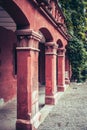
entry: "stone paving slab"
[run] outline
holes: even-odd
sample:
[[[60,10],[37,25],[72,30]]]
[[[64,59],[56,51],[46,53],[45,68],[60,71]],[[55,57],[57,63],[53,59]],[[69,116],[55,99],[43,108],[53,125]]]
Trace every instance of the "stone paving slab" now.
[[[87,130],[87,83],[80,84],[74,83],[73,82],[67,90],[66,90],[64,94],[58,102],[56,106],[54,106],[52,110],[47,117],[43,123],[39,126],[38,130]]]

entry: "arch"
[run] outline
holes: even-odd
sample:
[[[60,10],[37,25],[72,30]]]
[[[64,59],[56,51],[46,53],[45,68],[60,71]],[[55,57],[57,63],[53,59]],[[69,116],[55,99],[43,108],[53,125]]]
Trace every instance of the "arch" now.
[[[58,48],[63,48],[63,44],[61,40],[59,39],[58,38],[57,45],[58,43]]]
[[[39,32],[42,36],[42,38],[40,42],[39,43],[39,47],[40,53],[39,51],[38,65],[38,74],[39,88],[40,89],[39,94],[42,93],[42,90],[44,95],[43,98],[43,104],[39,104],[40,109],[44,106],[45,102],[45,91],[46,87],[45,89],[46,82],[45,79],[46,81],[45,77],[46,73],[45,75],[46,69],[45,71],[46,67],[46,63],[45,50],[45,46],[46,42],[52,42],[53,40],[53,38],[50,32],[47,28],[43,27],[44,28],[40,28],[39,31]]]
[[[40,33],[41,32],[45,39],[45,42],[52,42],[53,40],[53,38],[49,30],[48,29],[43,27],[44,28],[39,29]]]
[[[28,20],[22,11],[17,5],[16,3],[11,0],[0,0],[0,6],[8,12],[8,13],[12,18],[16,24],[17,25],[17,29],[26,28],[30,27],[29,26],[29,21]]]
[[[40,48],[39,57],[38,66],[39,64],[38,68],[39,66],[39,72],[38,70],[39,74],[38,72],[39,78],[39,83],[43,85],[45,85],[45,43],[48,42],[52,42],[53,40],[53,38],[50,32],[47,28],[43,27],[44,28],[40,28],[39,31],[39,32],[42,36],[42,38],[40,42],[39,43],[39,50]]]
[[[65,47],[66,51],[68,47],[68,43]]]

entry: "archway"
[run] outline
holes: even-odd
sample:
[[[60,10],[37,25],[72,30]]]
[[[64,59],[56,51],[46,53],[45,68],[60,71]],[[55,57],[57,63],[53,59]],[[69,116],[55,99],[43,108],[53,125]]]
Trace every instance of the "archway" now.
[[[67,53],[67,45],[64,47],[66,48],[65,59],[65,81],[66,85],[69,85],[70,83],[71,71],[70,63]]]
[[[65,87],[64,88],[65,84],[65,49],[63,44],[61,40],[62,39],[58,39],[57,43],[58,45],[58,52],[57,65],[57,81],[58,87],[58,91],[64,91]]]
[[[63,45],[61,39],[59,39],[58,38],[57,43],[59,49],[63,48]],[[57,56],[57,60],[56,65],[57,63],[56,68],[57,66],[56,71],[57,69],[56,74],[56,76],[57,80],[56,78],[57,82],[57,87],[58,85],[58,68],[59,70],[58,63],[58,58]]]
[[[4,86],[2,85],[1,84],[2,82],[6,84],[5,82],[11,81],[11,80],[13,81],[15,78],[16,73],[17,75],[17,55],[16,53],[17,39],[15,32],[17,27],[17,29],[29,27],[29,22],[24,14],[21,9],[17,6],[15,2],[8,0],[10,1],[6,1],[0,0],[0,41],[1,39],[0,46],[0,52],[1,56],[0,63],[1,68],[0,72],[0,86]],[[2,93],[1,95],[4,95],[5,99],[4,99],[6,102],[10,100],[10,98],[15,94],[8,95],[6,99],[6,95],[7,94],[3,94],[3,92]],[[6,93],[10,90],[8,89],[7,91],[6,89]],[[3,97],[3,96],[0,96],[1,100]],[[9,87],[9,83],[7,83],[8,85]],[[9,66],[9,70],[8,68]],[[12,77],[12,79],[10,78]],[[8,79],[9,77],[9,81]],[[7,85],[3,85],[5,86]],[[12,84],[11,86],[13,86]],[[2,90],[3,91],[3,88]],[[5,90],[4,92],[5,93]]]
[[[63,48],[63,44],[61,40],[62,39],[59,39],[57,40],[58,48]]]
[[[8,13],[14,21],[16,23],[17,29],[19,29],[23,28],[21,29],[25,28],[29,28],[29,24],[30,25],[28,20],[20,8],[21,7],[17,7],[19,6],[14,2],[10,0],[7,1],[5,0],[6,1],[0,0],[0,6],[4,8],[4,11],[5,9],[7,13],[8,11]]]
[[[2,17],[0,17],[0,98],[2,102],[0,102],[1,103],[5,103],[10,101],[15,97],[17,92],[16,93],[17,83],[17,57],[16,53],[17,41],[16,32],[15,34],[16,28],[19,29],[29,27],[29,23],[23,12],[20,9],[14,2],[9,0],[7,1],[0,0],[0,16],[4,16]],[[7,129],[8,125],[7,126],[3,126],[4,129]],[[15,113],[15,117],[16,119],[16,115]],[[0,127],[1,129],[3,128],[1,127]],[[13,119],[9,120],[10,121]],[[0,124],[2,125],[1,122]],[[7,110],[6,108],[5,110]],[[15,118],[14,122],[15,120],[16,120]],[[14,123],[15,126],[15,122]],[[9,124],[11,124],[10,122]]]
[[[39,88],[40,92],[39,90],[40,98],[40,103],[39,101],[40,105],[39,103],[40,109],[45,105],[45,84],[46,86],[45,76],[46,74],[45,73],[46,69],[45,71],[46,67],[45,58],[45,48],[46,42],[50,42],[53,41],[53,38],[51,34],[48,29],[44,28],[41,28],[39,31],[39,32],[42,36],[42,38],[40,42],[39,43],[39,48],[40,52],[39,52],[38,67],[38,74]]]

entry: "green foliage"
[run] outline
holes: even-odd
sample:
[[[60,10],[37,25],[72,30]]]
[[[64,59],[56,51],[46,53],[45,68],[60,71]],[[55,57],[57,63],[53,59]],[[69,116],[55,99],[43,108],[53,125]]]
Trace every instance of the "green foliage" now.
[[[67,47],[67,54],[69,59],[71,63],[72,69],[72,79],[74,80],[78,80],[79,82],[82,77],[82,72],[84,69],[86,65],[86,62],[85,62],[87,58],[87,52],[86,52],[82,42],[75,38],[73,40],[72,38],[70,42],[69,40],[69,43]]]
[[[69,43],[67,47],[67,54],[71,63],[72,67],[72,79],[76,80],[78,81],[83,80],[87,78],[87,73],[86,75],[87,69],[87,45],[85,32],[87,29],[87,0],[67,0],[69,1],[63,0],[58,1],[60,2],[62,9],[66,18],[66,24],[68,29],[68,33],[71,34],[72,38],[69,42]]]
[[[83,36],[79,34],[81,34],[85,32],[85,27],[84,27],[86,23],[85,15],[84,11],[85,5],[83,0],[68,0],[66,3],[66,0],[61,0],[58,2],[60,2],[62,9],[66,18],[66,22],[68,30],[70,34],[73,34],[80,39],[83,39]]]

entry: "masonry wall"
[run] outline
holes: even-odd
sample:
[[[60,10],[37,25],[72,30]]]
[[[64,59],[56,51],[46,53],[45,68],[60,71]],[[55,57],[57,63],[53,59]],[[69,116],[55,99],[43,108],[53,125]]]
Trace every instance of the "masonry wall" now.
[[[17,78],[16,74],[17,72],[15,71],[17,71],[15,67],[16,67],[16,53],[15,49],[16,45],[17,42],[16,37],[14,32],[6,29],[2,27],[0,27],[0,100],[3,99],[4,101],[5,102],[6,102],[10,100],[16,96],[16,89],[17,85],[16,84],[17,80],[16,76]]]

